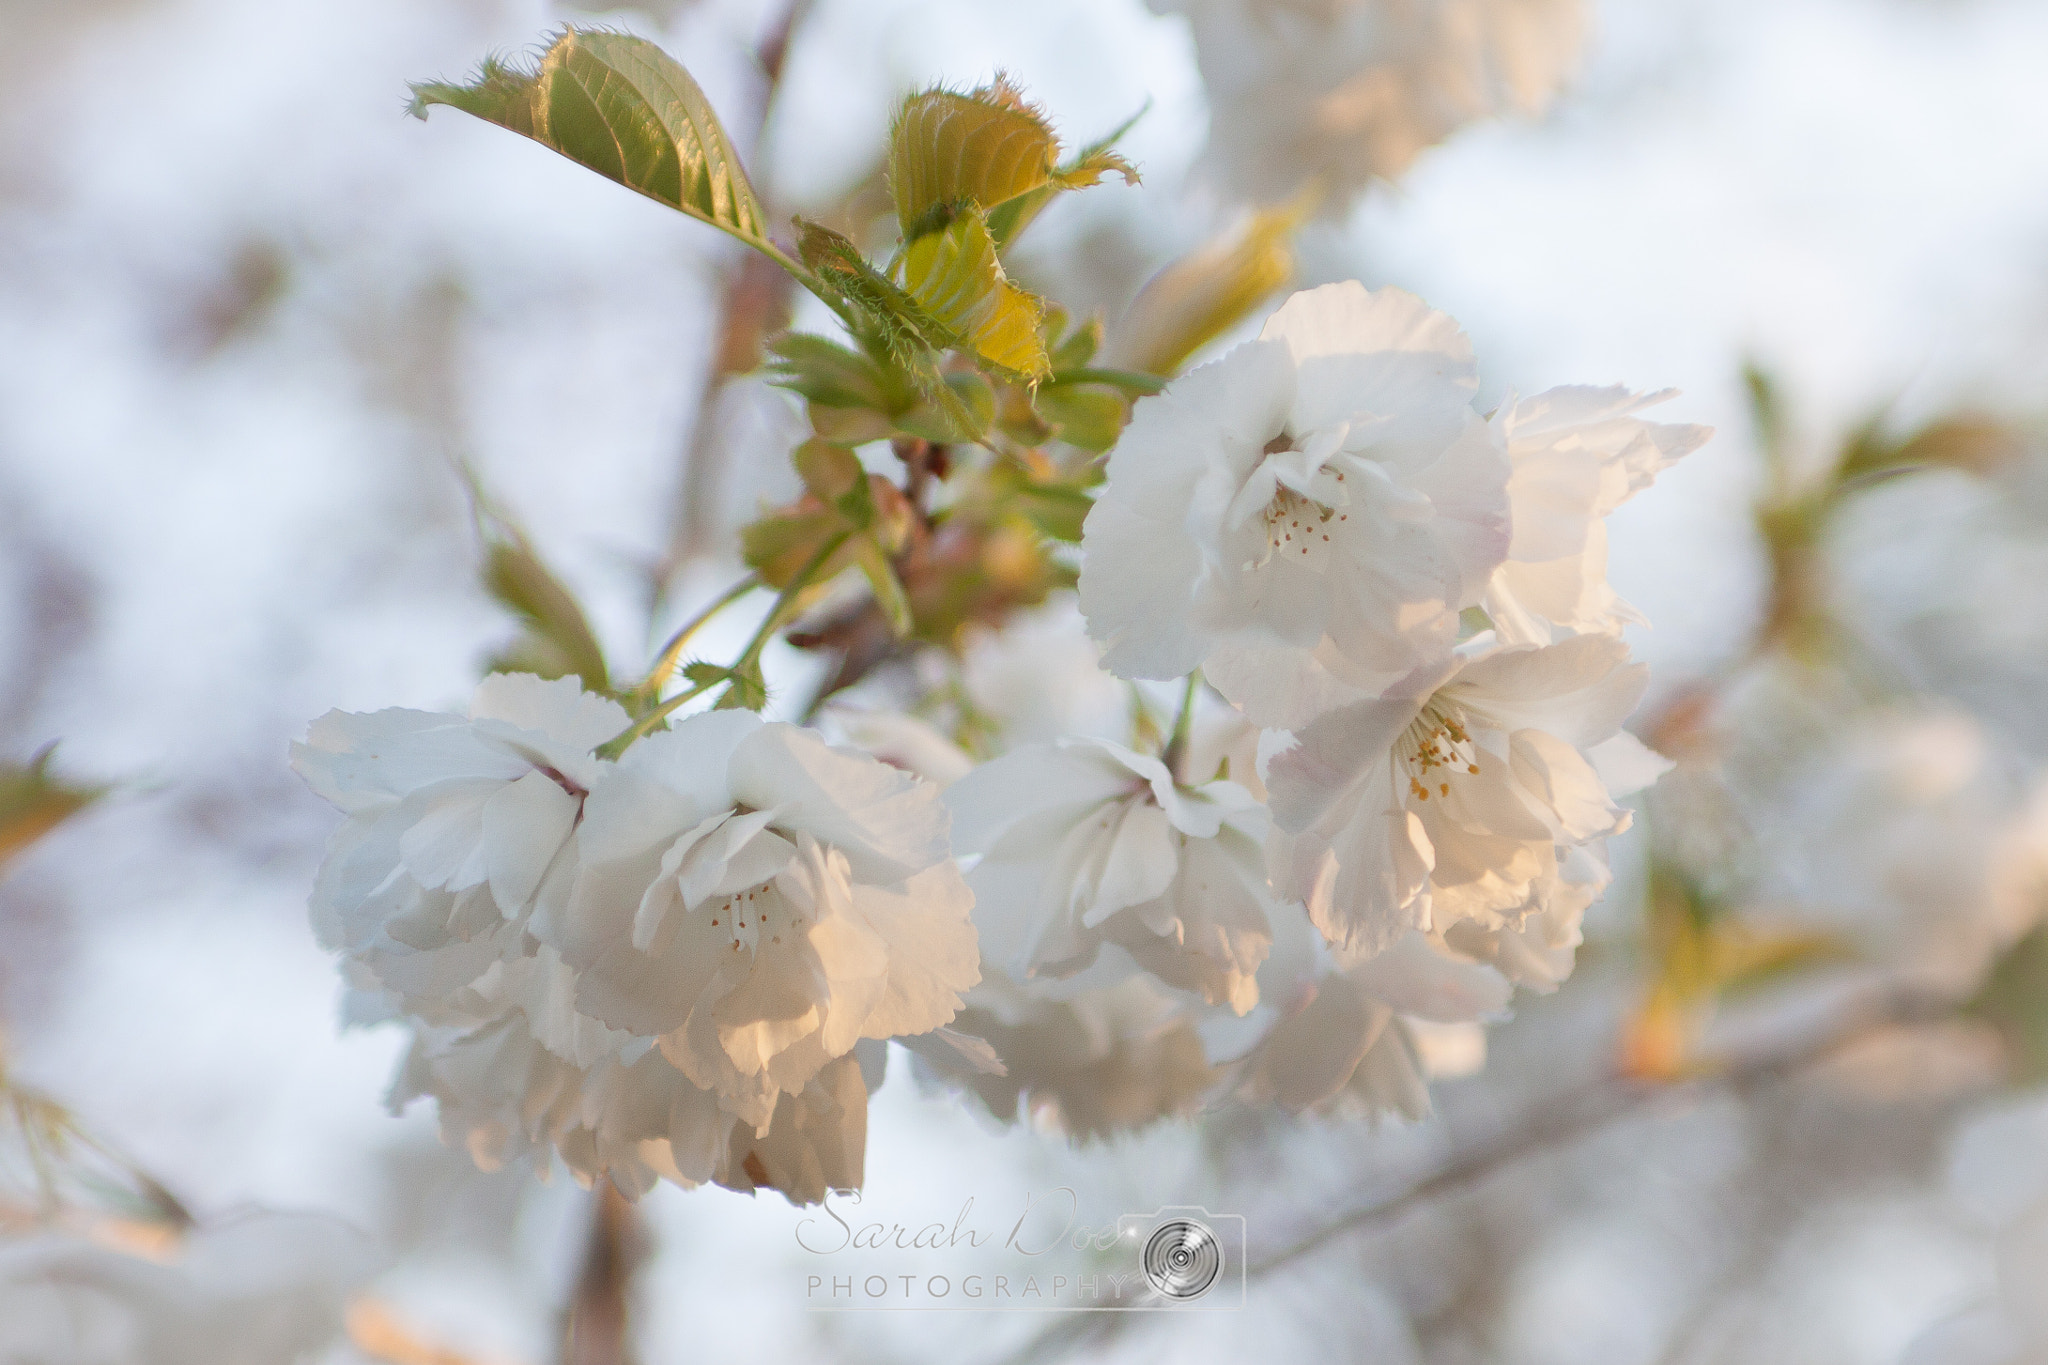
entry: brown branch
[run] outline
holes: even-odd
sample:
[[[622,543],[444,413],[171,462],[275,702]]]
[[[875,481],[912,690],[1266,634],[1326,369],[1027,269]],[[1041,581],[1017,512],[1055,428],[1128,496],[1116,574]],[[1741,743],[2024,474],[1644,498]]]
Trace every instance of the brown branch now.
[[[566,1317],[562,1359],[565,1365],[630,1365],[629,1295],[634,1273],[644,1250],[634,1207],[609,1181],[603,1181],[593,1198],[593,1218],[581,1270]]]

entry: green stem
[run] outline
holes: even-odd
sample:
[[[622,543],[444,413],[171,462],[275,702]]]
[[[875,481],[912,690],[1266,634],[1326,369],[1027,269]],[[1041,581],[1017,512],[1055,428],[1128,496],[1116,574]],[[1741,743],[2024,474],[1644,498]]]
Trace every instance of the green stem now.
[[[1187,675],[1182,703],[1172,732],[1160,758],[1178,784],[1181,780],[1179,768],[1187,747],[1194,713],[1196,697],[1201,681],[1198,668]]]
[[[632,698],[638,705],[650,702],[658,695],[672,673],[688,640],[716,614],[760,585],[758,576],[750,574],[714,600],[670,637],[645,679],[633,689]]]
[[[810,586],[815,575],[852,537],[853,531],[841,531],[820,548],[790,582],[780,592],[776,602],[755,633],[731,671],[736,672],[755,663],[768,640],[783,621],[799,595]]]
[[[711,679],[664,701],[619,734],[594,750],[600,758],[615,760],[633,743],[651,731],[678,708],[755,664],[768,639],[782,622],[794,601],[828,560],[842,547],[852,534],[850,530],[838,534],[825,544],[784,588],[737,660],[726,671],[725,677]]]

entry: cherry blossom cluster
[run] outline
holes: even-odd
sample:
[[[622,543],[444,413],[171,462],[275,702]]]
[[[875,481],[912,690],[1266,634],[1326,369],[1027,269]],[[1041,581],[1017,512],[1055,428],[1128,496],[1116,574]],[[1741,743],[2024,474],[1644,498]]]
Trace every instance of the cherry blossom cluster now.
[[[1604,517],[1708,434],[1638,415],[1665,396],[1572,387],[1475,411],[1472,348],[1453,320],[1399,291],[1343,283],[1295,294],[1254,339],[1137,405],[1084,530],[1079,599],[1107,670],[1134,680],[1198,676],[1233,709],[1212,721],[1225,738],[1146,755],[1096,738],[1066,737],[1020,746],[952,783],[956,851],[969,858],[989,983],[970,994],[974,1029],[1006,1032],[1010,1075],[977,1090],[1032,1088],[1047,1111],[1169,1113],[1222,1093],[1303,1110],[1426,1114],[1428,1075],[1470,1067],[1484,1052],[1477,1025],[1506,1011],[1515,986],[1548,992],[1570,972],[1583,913],[1611,881],[1604,844],[1631,820],[1617,802],[1669,766],[1621,728],[1646,685],[1618,632],[1639,617],[1607,584]],[[1086,1096],[1066,1071],[1033,1064],[1019,1030],[1074,1032],[1083,1018],[1101,1035],[1126,1020],[1134,1031],[1092,1047],[1103,1058],[1160,1044],[1183,1021],[1204,1039],[1206,1068],[1184,1086],[1153,1087],[1109,1067]],[[1183,1008],[1110,1008],[1132,977]]]
[[[1476,411],[1472,349],[1454,322],[1408,294],[1347,283],[1298,293],[1249,341],[1137,404],[1082,531],[1079,603],[1101,659],[1033,644],[977,684],[1007,743],[979,766],[945,734],[911,714],[835,705],[827,720],[849,744],[737,710],[700,711],[657,730],[574,681],[494,674],[462,715],[397,710],[323,717],[294,755],[299,772],[344,813],[312,898],[320,938],[345,956],[357,1019],[403,1018],[414,1032],[392,1099],[436,1098],[445,1135],[485,1165],[552,1151],[581,1179],[776,1188],[801,1201],[862,1179],[867,1107],[890,1038],[912,1045],[925,1071],[1010,1119],[1026,1113],[1076,1136],[1102,1136],[1227,1099],[1315,1112],[1426,1115],[1429,1077],[1474,1067],[1516,986],[1548,992],[1570,972],[1583,913],[1610,882],[1604,842],[1630,824],[1618,800],[1667,766],[1622,729],[1646,682],[1617,632],[1637,615],[1607,586],[1604,517],[1707,434],[1638,415],[1661,396],[1570,387]],[[1180,680],[1186,700],[1170,737],[1150,743],[1078,728],[1076,669],[1099,680]]]
[[[709,1181],[743,1190],[770,1185],[799,1200],[860,1183],[868,1091],[881,1075],[883,1038],[926,1033],[947,1023],[978,976],[970,894],[948,852],[946,814],[934,789],[868,756],[827,746],[813,733],[734,710],[691,716],[607,762],[592,751],[629,727],[625,710],[567,680],[495,674],[480,687],[466,716],[403,710],[324,716],[293,755],[299,773],[348,817],[334,837],[311,901],[318,936],[344,955],[356,1020],[403,1017],[415,1032],[391,1099],[437,1098],[444,1134],[486,1167],[550,1148],[586,1183],[602,1174],[636,1195],[663,1177],[687,1186]]]

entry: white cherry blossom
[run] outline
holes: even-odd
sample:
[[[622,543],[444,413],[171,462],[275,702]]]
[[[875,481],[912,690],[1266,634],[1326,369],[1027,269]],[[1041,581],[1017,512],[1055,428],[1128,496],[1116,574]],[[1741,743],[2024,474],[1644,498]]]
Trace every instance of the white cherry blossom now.
[[[1081,1140],[1102,1140],[1196,1112],[1222,1078],[1207,1059],[1191,1000],[1141,973],[1111,983],[1055,994],[1036,983],[1020,983],[991,967],[973,990],[956,1022],[960,1029],[991,1044],[1004,1063],[995,1069],[963,1052],[918,1048],[919,1072],[972,1095],[998,1120],[1026,1120]]]
[[[1015,749],[956,782],[945,795],[955,818],[956,849],[981,856],[968,878],[976,894],[976,920],[988,960],[1013,976],[1069,976],[1093,964],[1106,945],[1114,945],[1165,983],[1244,1013],[1258,1000],[1254,973],[1269,944],[1272,901],[1264,863],[1265,814],[1249,791],[1231,780],[1181,787],[1163,762],[1104,741],[1073,739]]]
[[[1569,851],[1627,828],[1629,813],[1617,807],[1587,751],[1615,737],[1642,694],[1646,673],[1617,638],[1595,635],[1575,637],[1550,646],[1504,646],[1484,634],[1465,644],[1448,664],[1416,674],[1392,695],[1332,712],[1301,731],[1297,745],[1272,759],[1268,774],[1275,820],[1288,837],[1279,844],[1282,889],[1301,898],[1334,948],[1351,961],[1384,951],[1412,929],[1447,937],[1462,923],[1484,933],[1520,928],[1559,896],[1574,897],[1599,875],[1572,864]]]
[[[579,1067],[541,1044],[523,1015],[515,1010],[476,1030],[418,1029],[389,1097],[394,1113],[417,1097],[435,1098],[444,1141],[464,1148],[481,1169],[494,1170],[516,1161],[534,1161],[545,1175],[551,1156],[558,1156],[583,1186],[608,1178],[625,1194],[637,1198],[662,1178],[687,1189],[708,1182],[749,1193],[758,1187],[778,1189],[794,1203],[817,1203],[828,1188],[858,1187],[863,1173],[868,1085],[861,1062],[867,1059],[880,1083],[880,1045],[864,1044],[872,1059],[851,1054],[828,1063],[799,1093],[782,1095],[765,1126],[735,1117],[716,1094],[692,1083],[645,1040]]]
[[[1417,931],[1408,931],[1384,952],[1346,967],[1325,945],[1298,905],[1277,920],[1275,949],[1260,971],[1262,1030],[1236,1061],[1235,1093],[1249,1102],[1275,1104],[1296,1113],[1420,1119],[1431,1111],[1427,1082],[1437,1076],[1464,1074],[1484,1059],[1484,1023],[1503,1016],[1513,991],[1509,979],[1493,965]]]
[[[1421,152],[1471,121],[1505,114],[1535,115],[1544,109],[1578,62],[1585,21],[1583,0],[1148,0],[1155,12],[1187,14],[1211,108],[1209,158],[1233,192],[1255,201],[1276,202],[1318,182],[1342,204],[1374,182],[1399,177]]]
[[[1757,842],[1767,869],[1750,891],[1750,918],[1768,926],[1822,933],[1852,945],[1867,968],[1898,974],[1949,991],[1966,992],[1987,973],[1998,952],[2039,923],[2048,906],[2048,785],[2024,798],[1981,724],[1965,712],[1945,708],[1920,711],[1880,709],[1850,716],[1781,781],[1758,780],[1773,756],[1744,748],[1731,765],[1759,816]],[[1761,689],[1744,704],[1768,701]]]
[[[1456,640],[1460,609],[1474,605],[1509,548],[1508,461],[1498,432],[1471,407],[1476,375],[1469,342],[1453,320],[1402,291],[1347,282],[1297,293],[1247,342],[1141,403],[1109,461],[1107,483],[1085,522],[1080,594],[1091,632],[1105,645],[1104,666],[1125,677],[1167,679],[1196,669],[1259,725],[1292,729],[1339,705],[1377,695],[1409,671],[1443,656]]]
[[[504,957],[522,953],[523,927],[541,900],[565,898],[573,873],[573,835],[586,794],[605,766],[591,751],[626,727],[630,719],[617,704],[582,691],[575,679],[548,681],[523,675],[494,675],[479,686],[466,716],[395,709],[365,715],[330,711],[293,750],[293,764],[310,786],[349,817],[332,838],[311,898],[314,926],[323,945],[342,950],[415,1014],[435,1018],[468,1017],[456,995]]]
[[[120,1235],[119,1225],[91,1235],[60,1226],[0,1241],[0,1358],[17,1365],[278,1365],[282,1362],[324,1359],[341,1335],[347,1299],[375,1270],[377,1258],[366,1236],[336,1219],[319,1214],[255,1210],[203,1223],[182,1235],[146,1245]]]
[[[579,872],[561,913],[537,917],[532,928],[574,969],[577,1011],[640,1038],[656,1038],[662,1056],[737,1115],[765,1128],[781,1094],[796,1094],[859,1040],[923,1033],[947,1023],[978,976],[971,894],[948,853],[946,815],[936,787],[855,751],[832,748],[809,732],[734,711],[694,716],[633,746],[592,788],[578,840]]]
[[[1616,594],[1607,581],[1608,546],[1605,517],[1711,435],[1709,427],[1653,423],[1635,414],[1674,396],[1673,390],[1641,396],[1620,388],[1565,387],[1502,404],[1493,417],[1513,464],[1508,486],[1513,530],[1507,558],[1496,570],[1481,601],[1501,639],[1509,642],[1543,644],[1571,633],[1619,633],[1625,624],[1648,622]]]

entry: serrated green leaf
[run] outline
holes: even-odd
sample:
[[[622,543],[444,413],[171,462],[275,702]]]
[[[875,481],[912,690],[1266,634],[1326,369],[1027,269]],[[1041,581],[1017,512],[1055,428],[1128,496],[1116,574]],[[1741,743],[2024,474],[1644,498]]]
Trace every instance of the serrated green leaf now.
[[[445,104],[530,138],[623,185],[718,228],[760,249],[769,247],[763,211],[735,151],[704,94],[685,69],[654,44],[622,33],[564,28],[531,72],[518,71],[491,59],[468,85],[433,82],[414,84],[410,112],[422,118],[430,105]]]
[[[940,366],[940,351],[965,347],[966,339],[895,282],[871,266],[847,237],[819,224],[798,220],[800,254],[817,275],[819,284],[836,295],[857,316],[857,335],[874,358],[893,368],[896,377],[942,413],[959,434],[946,439],[980,439],[988,426],[946,381]]]
[[[892,279],[872,267],[849,238],[820,224],[798,219],[798,250],[804,262],[816,272],[820,282],[854,308],[890,361],[914,377],[917,364],[937,366],[932,352],[957,346],[959,338]]]
[[[923,400],[895,418],[896,430],[936,443],[945,444],[975,441],[987,432],[996,412],[995,393],[979,374],[955,371],[944,375],[943,382],[955,400],[955,404],[943,405],[931,400]],[[958,414],[962,408],[969,415],[964,422]]]
[[[682,677],[693,686],[709,686],[725,680],[729,675],[730,671],[726,666],[704,661],[688,663],[682,670]]]
[[[56,746],[52,744],[37,752],[28,764],[0,763],[0,868],[57,825],[105,794],[105,787],[70,787],[50,777],[48,768]]]
[[[587,690],[602,692],[609,687],[608,671],[600,647],[577,600],[543,562],[522,534],[508,528],[487,542],[482,578],[488,593],[520,618],[526,629],[523,638],[493,662],[493,671],[530,671],[545,677],[578,676]]]
[[[1046,184],[989,209],[991,232],[1000,249],[1006,249],[1016,238],[1060,192],[1093,185],[1110,172],[1122,173],[1128,185],[1139,184],[1139,174],[1127,161],[1110,149],[1146,111],[1142,108],[1104,138],[1085,148],[1070,162],[1055,169]]]
[[[1292,278],[1296,265],[1290,238],[1307,214],[1305,205],[1259,211],[1240,231],[1208,243],[1166,266],[1140,290],[1118,329],[1118,353],[1128,367],[1159,376],[1173,376],[1191,355],[1248,315]]]
[[[984,217],[977,208],[961,209],[942,229],[922,235],[908,243],[903,255],[904,281],[912,297],[968,348],[993,366],[1035,381],[1051,369],[1040,329],[1043,305],[1037,297],[1009,282],[1001,265]]]
[[[889,177],[899,222],[907,241],[931,229],[933,216],[972,205],[1002,216],[994,238],[1006,244],[1054,193],[1097,183],[1107,173],[1118,172],[1136,184],[1137,172],[1108,146],[1129,124],[1065,165],[1058,164],[1060,142],[1043,115],[1007,80],[999,76],[993,84],[966,94],[937,89],[911,95],[900,108],[891,135]]]
[[[758,661],[750,661],[728,673],[728,685],[715,704],[713,709],[746,709],[758,712],[766,706],[768,699],[767,686]]]
[[[892,130],[889,177],[899,223],[907,238],[921,231],[930,211],[968,204],[989,208],[1041,187],[1049,181],[1058,156],[1058,139],[1045,120],[1008,82],[1001,80],[965,95],[937,88],[910,96],[900,108]]]
[[[912,607],[906,592],[887,554],[872,539],[862,538],[856,543],[856,558],[877,603],[898,638],[909,637],[914,627]]]

